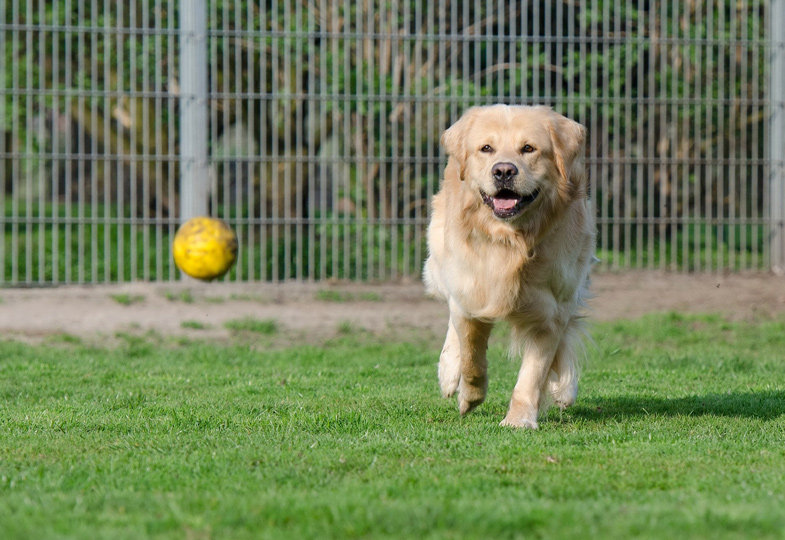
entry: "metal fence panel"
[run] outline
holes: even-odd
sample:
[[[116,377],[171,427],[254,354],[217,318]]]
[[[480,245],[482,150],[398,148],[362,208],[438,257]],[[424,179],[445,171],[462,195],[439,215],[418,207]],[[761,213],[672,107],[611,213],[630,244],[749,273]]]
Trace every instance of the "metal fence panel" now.
[[[627,0],[553,1],[506,0],[364,1],[130,0],[0,1],[0,200],[3,241],[0,245],[0,283],[8,285],[173,280],[180,276],[170,258],[170,243],[179,221],[201,208],[228,221],[240,236],[240,256],[228,280],[334,279],[381,280],[418,276],[425,254],[428,207],[445,161],[438,144],[439,134],[469,106],[496,102],[551,105],[589,127],[588,164],[598,221],[598,250],[604,269],[646,268],[691,271],[762,270],[785,266],[783,173],[785,43],[777,19],[784,0],[687,2]]]
[[[769,23],[771,43],[770,72],[770,105],[771,121],[769,135],[770,184],[769,189],[770,195],[771,267],[778,275],[785,275],[785,25],[781,23],[785,20],[785,0],[772,0]]]

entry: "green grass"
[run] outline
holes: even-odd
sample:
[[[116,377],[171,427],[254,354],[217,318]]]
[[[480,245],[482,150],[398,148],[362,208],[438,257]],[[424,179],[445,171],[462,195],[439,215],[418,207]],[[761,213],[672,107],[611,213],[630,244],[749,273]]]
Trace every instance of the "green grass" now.
[[[0,245],[0,283],[18,284],[78,282],[83,283],[172,280],[180,276],[171,257],[171,244],[178,225],[175,221],[163,220],[157,224],[129,224],[129,220],[138,218],[131,208],[114,205],[40,204],[6,199],[5,207],[0,209],[0,229],[4,232]],[[402,225],[372,224],[333,216],[317,217],[310,223],[294,225],[237,224],[236,215],[219,206],[214,214],[224,217],[237,234],[240,245],[237,262],[223,280],[251,280],[274,281],[309,278],[316,280],[332,279],[369,280],[419,274],[425,254],[424,224]]]
[[[317,301],[341,303],[353,301],[380,302],[383,300],[380,294],[372,291],[355,293],[344,291],[325,289],[321,289],[315,293],[314,298]]]
[[[338,334],[343,335],[350,335],[358,332],[355,324],[350,321],[342,321],[337,325],[337,330]]]
[[[170,250],[177,223],[164,220],[157,224],[128,224],[135,215],[129,207],[99,205],[94,209],[89,205],[35,204],[7,199],[0,222],[4,237],[0,244],[1,284],[84,282],[110,282],[172,280],[180,275],[172,260]],[[234,228],[240,243],[238,261],[224,279],[229,281],[302,279],[375,280],[419,275],[426,255],[425,224],[394,225],[345,220],[339,216],[321,216],[308,223],[293,225],[269,225],[238,223],[234,210],[221,207],[215,210]],[[763,225],[730,225],[697,220],[692,223],[671,227],[617,223],[600,223],[597,250],[601,269],[664,269],[697,271],[716,269],[731,271],[748,270],[768,270],[767,239],[771,235]],[[325,290],[317,293],[317,299],[332,302],[349,301],[340,292]],[[379,301],[377,293],[358,294],[358,300]],[[86,222],[71,222],[77,217]]]
[[[199,321],[193,320],[186,320],[181,323],[181,327],[188,329],[201,330],[208,329],[209,325],[206,324]]]
[[[250,333],[266,335],[270,335],[275,334],[278,330],[278,323],[274,320],[262,320],[251,317],[246,317],[246,318],[230,320],[224,323],[225,328],[237,333]]]
[[[454,401],[439,398],[435,370],[439,344],[414,338],[410,342],[380,343],[353,335],[338,338],[321,347],[259,348],[253,337],[226,345],[195,341],[177,344],[158,337],[121,335],[121,346],[103,349],[77,343],[33,346],[0,341],[0,527],[4,538],[650,538],[782,538],[785,527],[785,401],[785,321],[730,323],[720,318],[670,315],[597,325],[578,403],[562,415],[552,410],[536,432],[499,428],[518,366],[504,356],[505,342],[494,340],[490,350],[489,400],[467,418],[459,418]]]
[[[351,298],[351,294],[346,292],[331,290],[323,289],[316,292],[314,296],[315,300],[319,301],[328,302],[333,302],[340,303],[349,301]]]
[[[661,269],[695,271],[702,271],[714,269],[735,271],[768,269],[766,255],[767,249],[766,242],[769,234],[763,225],[734,225],[697,222],[691,224],[660,230],[656,225],[617,225],[615,229],[607,226],[599,228],[597,238],[597,257],[601,260],[600,267],[607,269]]]
[[[126,207],[99,205],[95,208],[86,205],[44,204],[7,200],[0,219],[4,237],[0,245],[0,259],[4,267],[0,280],[6,283],[118,282],[133,280],[156,280],[173,278],[178,275],[171,257],[171,241],[177,225],[131,225],[124,222],[135,215]],[[80,218],[85,223],[71,222],[73,218]],[[17,224],[13,221],[21,218],[24,222]]]
[[[113,300],[119,304],[129,306],[138,303],[144,302],[145,298],[143,295],[133,295],[125,293],[111,294],[110,296]]]
[[[184,291],[174,292],[170,291],[165,293],[165,298],[170,301],[173,302],[194,303],[195,299],[192,292],[189,290],[182,290]]]

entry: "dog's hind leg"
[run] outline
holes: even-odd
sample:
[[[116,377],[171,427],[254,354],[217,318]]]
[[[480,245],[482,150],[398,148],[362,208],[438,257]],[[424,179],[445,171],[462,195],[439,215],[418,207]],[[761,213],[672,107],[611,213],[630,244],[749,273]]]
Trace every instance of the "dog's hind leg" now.
[[[573,404],[577,398],[579,374],[579,359],[583,350],[581,341],[583,336],[583,329],[573,321],[568,326],[563,336],[553,361],[551,376],[548,381],[548,390],[558,408],[564,409]]]
[[[543,402],[543,391],[560,344],[562,335],[557,328],[542,329],[527,332],[523,329],[514,327],[513,331],[517,341],[523,342],[523,354],[522,363],[517,382],[514,388],[508,412],[501,425],[538,429],[537,421],[540,407]]]

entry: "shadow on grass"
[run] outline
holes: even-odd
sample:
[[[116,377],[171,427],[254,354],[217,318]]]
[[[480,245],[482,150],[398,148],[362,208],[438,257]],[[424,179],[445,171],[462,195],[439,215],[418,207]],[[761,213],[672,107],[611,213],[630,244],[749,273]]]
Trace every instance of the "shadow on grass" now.
[[[785,391],[762,391],[760,392],[741,392],[718,393],[669,399],[629,396],[593,399],[572,409],[572,413],[576,416],[591,420],[614,418],[626,418],[634,416],[659,415],[672,416],[697,416],[701,415],[756,418],[769,420],[785,414]]]

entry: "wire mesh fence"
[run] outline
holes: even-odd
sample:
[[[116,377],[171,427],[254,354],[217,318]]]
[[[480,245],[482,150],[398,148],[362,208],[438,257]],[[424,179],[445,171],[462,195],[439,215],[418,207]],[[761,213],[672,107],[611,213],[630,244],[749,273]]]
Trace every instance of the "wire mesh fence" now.
[[[766,270],[784,266],[785,40],[780,23],[784,0],[699,2],[596,0],[586,1],[349,1],[143,0],[0,0],[0,159],[1,283],[8,285],[178,279],[170,254],[171,239],[180,221],[198,209],[226,220],[240,236],[239,260],[227,280],[337,279],[380,280],[418,276],[424,257],[429,198],[436,191],[445,159],[438,145],[439,134],[470,105],[493,103],[547,104],[589,127],[588,164],[598,222],[598,252],[604,269],[651,268],[685,271]]]

